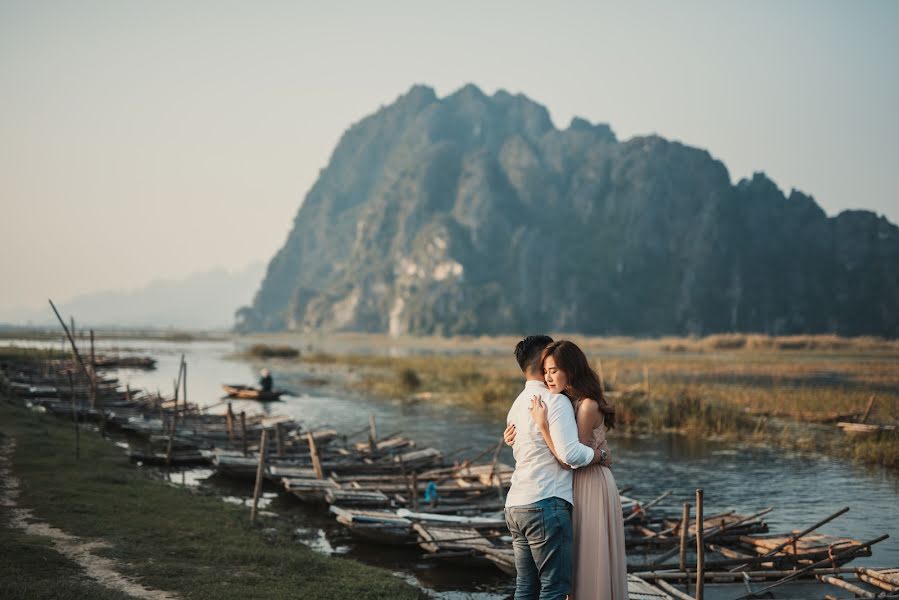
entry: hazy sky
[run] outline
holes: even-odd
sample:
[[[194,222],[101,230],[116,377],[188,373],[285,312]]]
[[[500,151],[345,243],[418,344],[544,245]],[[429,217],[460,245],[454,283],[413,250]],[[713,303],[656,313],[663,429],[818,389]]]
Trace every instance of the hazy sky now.
[[[565,127],[574,115],[610,124],[621,140],[650,132],[707,149],[728,166],[733,181],[763,169],[787,192],[794,187],[814,196],[830,215],[847,208],[869,208],[899,223],[899,2],[519,2],[377,2],[21,1],[0,0],[0,313],[14,306],[32,306],[102,288],[134,288],[159,277],[172,278],[222,265],[233,270],[256,260],[268,260],[283,242],[301,201],[346,128],[419,82],[433,86],[441,97],[471,81],[492,95],[499,88],[522,93],[547,106],[557,127]]]

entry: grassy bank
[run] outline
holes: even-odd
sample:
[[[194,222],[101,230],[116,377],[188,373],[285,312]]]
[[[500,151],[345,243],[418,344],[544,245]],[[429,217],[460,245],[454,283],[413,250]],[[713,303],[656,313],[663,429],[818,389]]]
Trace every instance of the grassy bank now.
[[[894,342],[866,338],[847,341],[827,336],[768,338],[764,336],[718,336],[704,340],[656,341],[635,341],[628,345],[626,341],[590,340],[583,342],[596,369],[601,370],[619,412],[622,431],[637,433],[666,431],[846,455],[865,462],[899,468],[899,436],[892,434],[858,438],[843,435],[833,424],[819,424],[840,414],[863,413],[872,395],[877,398],[868,422],[894,424],[899,416],[899,372]],[[311,365],[342,366],[353,374],[350,385],[359,389],[411,401],[438,401],[459,403],[503,417],[512,398],[520,392],[522,380],[511,353],[511,344],[508,352],[500,354],[447,353],[400,357],[366,354],[305,353],[301,360]],[[678,349],[665,350],[666,344]],[[691,343],[692,350],[681,349]]]
[[[0,434],[16,441],[12,468],[21,481],[20,505],[32,509],[36,517],[80,538],[105,540],[109,546],[93,552],[120,562],[122,573],[134,577],[144,585],[180,594],[183,598],[226,599],[303,597],[311,599],[356,598],[421,598],[425,595],[387,572],[354,561],[324,556],[294,540],[289,531],[282,531],[272,524],[265,531],[250,525],[246,510],[154,480],[130,464],[119,447],[89,431],[81,435],[81,459],[74,459],[72,425],[28,410],[7,398],[0,398]],[[56,553],[44,540],[10,528],[8,509],[0,508],[0,598],[124,598],[84,578],[75,564]]]

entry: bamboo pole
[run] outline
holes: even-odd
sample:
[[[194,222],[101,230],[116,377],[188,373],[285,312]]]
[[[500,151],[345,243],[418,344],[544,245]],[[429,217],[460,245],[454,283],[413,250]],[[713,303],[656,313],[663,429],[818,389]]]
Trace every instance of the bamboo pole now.
[[[307,440],[309,445],[311,458],[312,458],[313,466],[317,479],[322,480],[324,476],[317,449],[314,439],[311,432],[307,431]]]
[[[95,349],[95,343],[94,330],[90,328],[90,352],[91,368],[90,372],[91,376],[90,380],[91,390],[91,408],[95,407],[97,398],[96,362]]]
[[[283,458],[284,454],[284,441],[283,439],[282,424],[278,422],[275,426],[277,454],[279,458]]]
[[[869,400],[869,402],[860,423],[864,424],[867,420],[874,405],[876,399],[876,395],[872,395]]]
[[[463,469],[475,463],[482,458],[489,454],[492,449],[493,451],[495,447],[491,442],[484,450],[473,458],[463,461],[463,465],[466,461],[468,464],[464,466],[460,465],[459,469]]]
[[[166,444],[165,449],[165,462],[166,466],[171,466],[172,462],[172,447],[174,446],[175,438],[175,428],[176,424],[174,416],[173,418],[172,416],[171,425],[169,428],[169,438]]]
[[[663,580],[659,580],[654,583],[662,589],[667,593],[672,596],[680,600],[694,600],[694,598],[687,593],[682,592],[670,584]]]
[[[855,567],[856,572],[870,576],[879,580],[883,583],[893,588],[897,588],[898,589],[888,591],[899,591],[899,573],[890,571],[895,571],[895,567]]]
[[[490,477],[491,484],[496,479],[496,486],[500,500],[505,502],[505,496],[503,490],[501,479],[500,477],[496,475],[496,471],[499,455],[504,443],[504,439],[501,437],[496,447],[492,462]]]
[[[680,570],[685,571],[687,570],[686,563],[686,551],[691,505],[688,503],[683,503],[683,510],[680,535],[680,552],[679,556]],[[687,593],[689,593],[689,578],[687,578]]]
[[[183,397],[183,409],[186,414],[188,406],[187,389],[187,377],[188,373],[187,364],[182,355],[182,361],[184,361],[182,365],[183,373],[182,383]]]
[[[375,454],[376,450],[377,433],[375,419],[374,415],[370,413],[369,418],[369,445],[371,454]]]
[[[762,571],[744,571],[740,572],[718,571],[705,571],[704,576],[705,580],[718,583],[739,582],[744,580],[744,576],[748,576],[751,581],[758,582],[784,577],[793,574],[796,570],[764,570]],[[631,574],[646,580],[652,580],[679,581],[693,578],[693,574],[689,572],[663,571],[648,571],[644,572],[636,572]],[[854,574],[864,569],[856,567],[828,567],[815,569],[806,574],[811,578],[819,574]]]
[[[173,414],[169,436],[167,444],[166,457],[166,465],[170,466],[171,464],[173,448],[173,443],[177,422],[175,415]]]
[[[241,434],[243,455],[246,456],[248,452],[247,443],[246,415],[245,411],[241,411],[240,415],[241,429]]]
[[[624,522],[626,523],[635,518],[641,514],[645,514],[648,509],[654,506],[672,494],[671,490],[665,492],[661,495],[650,502],[644,505],[640,508],[638,510],[634,510],[631,514],[624,518]]]
[[[258,500],[262,487],[262,483],[264,475],[267,440],[267,431],[264,427],[261,433],[261,437],[258,455],[258,460],[255,484],[254,489],[250,519],[251,523],[255,522],[257,512]]]
[[[72,403],[73,419],[75,427],[75,455],[76,459],[80,459],[80,431],[78,413],[75,402],[74,389],[74,382],[71,369],[67,370],[72,397]]]
[[[743,582],[746,589],[749,594],[753,594],[753,590],[751,584],[751,578],[743,572]]]
[[[704,584],[704,538],[703,531],[704,527],[703,510],[703,491],[701,488],[696,490],[696,535],[697,545],[696,549],[697,555],[696,586],[696,591],[695,596],[696,600],[703,600]]]
[[[182,354],[180,358],[178,372],[177,376],[175,380],[173,380],[173,388],[175,403],[177,409],[177,402],[179,399],[179,393],[181,385],[181,380],[184,364],[184,354]]]
[[[69,330],[52,301],[48,299],[50,305],[62,326],[66,335],[71,345],[73,353],[77,361],[86,377],[88,376],[87,369],[79,353],[72,334],[70,334]],[[74,319],[72,318],[71,322],[74,330]]]
[[[894,593],[899,592],[899,584],[883,579],[884,575],[876,570],[870,569],[863,567],[857,567],[857,575],[860,580],[886,591]]]
[[[849,511],[849,507],[844,507],[836,512],[806,529],[792,536],[784,542],[761,556],[760,558],[766,558],[774,556],[781,550],[789,545],[793,544],[804,536]],[[731,571],[738,571],[742,568],[748,566],[748,563],[744,565],[739,565],[731,569]]]
[[[857,597],[864,598],[876,598],[877,594],[866,590],[843,580],[837,577],[829,575],[819,575],[815,577],[821,581],[848,591]]]
[[[751,557],[753,558],[740,557],[742,558],[706,560],[706,568],[729,568],[735,565],[750,564],[756,567],[763,564],[772,562],[772,558]],[[659,571],[676,571],[680,565],[676,559],[674,562],[663,564],[639,565],[634,565],[631,571],[636,572],[644,568]],[[806,555],[802,554],[797,557],[790,556],[791,560],[802,560],[810,558]],[[690,536],[688,540],[688,544],[696,540],[695,536]],[[678,548],[677,543],[674,547],[674,553],[677,554]],[[707,541],[709,537],[707,533],[705,537]]]
[[[233,442],[234,438],[234,415],[231,402],[228,402],[227,406],[226,419],[226,424],[229,440]]]
[[[399,463],[402,477],[404,485],[406,489],[407,499],[407,505],[411,508],[413,504],[413,492],[410,479],[407,473],[402,455],[399,455]]]

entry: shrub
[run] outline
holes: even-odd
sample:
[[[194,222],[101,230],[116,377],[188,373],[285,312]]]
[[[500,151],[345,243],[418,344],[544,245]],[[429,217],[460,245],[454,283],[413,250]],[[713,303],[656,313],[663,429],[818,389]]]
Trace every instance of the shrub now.
[[[286,345],[274,346],[263,344],[255,344],[248,349],[248,353],[254,357],[263,358],[297,358],[300,354],[298,349]]]
[[[418,389],[422,383],[420,378],[416,371],[410,368],[403,368],[398,374],[399,381],[401,388],[408,392],[412,392]]]

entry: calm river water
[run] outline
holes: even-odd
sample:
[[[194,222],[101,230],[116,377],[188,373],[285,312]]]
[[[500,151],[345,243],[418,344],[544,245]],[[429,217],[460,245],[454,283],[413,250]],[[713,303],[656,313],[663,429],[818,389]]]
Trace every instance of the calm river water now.
[[[892,537],[874,547],[874,556],[852,563],[899,567],[899,474],[882,469],[862,467],[844,459],[796,454],[779,450],[687,439],[682,436],[640,437],[616,436],[613,431],[610,439],[616,459],[615,474],[619,486],[631,486],[628,495],[647,501],[670,489],[675,493],[662,505],[677,513],[680,502],[691,501],[697,488],[704,488],[707,514],[732,508],[746,515],[770,506],[776,509],[765,517],[773,533],[803,528],[847,505],[851,510],[820,531],[867,540],[888,532]],[[466,447],[460,456],[471,456],[498,442],[504,425],[497,417],[466,408],[426,402],[392,401],[345,392],[327,373],[313,372],[305,367],[276,362],[270,364],[276,385],[298,393],[268,407],[271,412],[300,418],[307,427],[331,426],[344,433],[366,428],[370,414],[375,415],[381,435],[399,430],[422,446],[433,445],[446,453]],[[394,550],[355,542],[320,509],[310,510],[271,491],[271,509],[303,517],[302,539],[323,551],[340,553],[391,569],[412,578],[442,598],[506,598],[511,590],[509,578],[489,570],[477,572],[431,565],[414,550]],[[260,363],[232,358],[236,341],[169,342],[116,340],[98,342],[100,350],[120,346],[151,355],[159,360],[156,371],[120,371],[119,378],[133,387],[170,392],[182,352],[188,363],[188,400],[205,406],[221,402],[221,383],[255,383]],[[234,501],[249,494],[247,486],[231,488],[227,482],[210,480]],[[260,411],[260,405],[251,402],[234,402],[234,410]],[[186,474],[185,481],[196,482],[209,473],[201,470]],[[731,597],[735,588],[720,590],[711,597]],[[503,459],[512,465],[511,454],[504,448]],[[311,378],[323,379],[329,382],[309,384]],[[19,345],[44,345],[20,340]],[[793,588],[794,598],[805,590]]]

